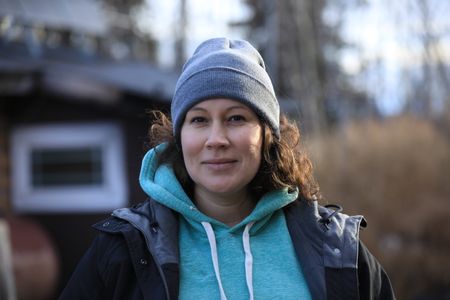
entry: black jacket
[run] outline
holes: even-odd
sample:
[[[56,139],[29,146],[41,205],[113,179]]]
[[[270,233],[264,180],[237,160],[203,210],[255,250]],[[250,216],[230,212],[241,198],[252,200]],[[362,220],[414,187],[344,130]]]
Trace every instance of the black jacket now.
[[[178,274],[178,216],[171,210],[150,199],[134,208],[117,210],[106,220],[93,226],[101,232],[81,260],[60,298],[64,299],[178,299],[179,272]],[[298,200],[284,209],[289,231],[313,299],[395,299],[389,279],[379,263],[359,240],[359,226],[365,226],[365,220],[360,216],[350,217],[330,209],[318,206],[316,202],[310,203]]]

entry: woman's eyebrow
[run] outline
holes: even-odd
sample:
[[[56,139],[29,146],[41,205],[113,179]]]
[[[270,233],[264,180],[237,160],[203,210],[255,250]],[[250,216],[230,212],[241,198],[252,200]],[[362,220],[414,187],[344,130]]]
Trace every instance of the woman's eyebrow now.
[[[234,105],[232,106],[228,107],[227,106],[226,111],[228,111],[236,109],[242,109],[247,110],[247,107],[243,105]],[[187,112],[192,111],[207,111],[207,109],[200,106],[193,107]]]
[[[189,113],[191,111],[205,111],[207,110],[201,107],[193,107],[187,112]]]
[[[234,106],[228,107],[227,109],[228,111],[230,110],[237,109],[241,109],[248,110],[246,109],[248,108],[243,105],[236,105]]]

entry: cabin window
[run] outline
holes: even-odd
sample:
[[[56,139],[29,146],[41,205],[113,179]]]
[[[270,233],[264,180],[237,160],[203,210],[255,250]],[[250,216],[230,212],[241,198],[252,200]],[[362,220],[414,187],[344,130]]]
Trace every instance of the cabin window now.
[[[32,184],[34,188],[44,187],[73,186],[83,185],[90,186],[101,185],[103,181],[102,166],[102,148],[98,146],[96,147],[66,148],[58,149],[33,149],[31,153],[31,162]]]
[[[93,124],[60,124],[25,126],[15,128],[12,132],[11,152],[12,164],[12,186],[13,206],[17,211],[46,212],[82,211],[89,212],[108,211],[112,209],[126,205],[126,180],[124,164],[123,139],[120,128],[117,124],[107,123],[97,123]]]

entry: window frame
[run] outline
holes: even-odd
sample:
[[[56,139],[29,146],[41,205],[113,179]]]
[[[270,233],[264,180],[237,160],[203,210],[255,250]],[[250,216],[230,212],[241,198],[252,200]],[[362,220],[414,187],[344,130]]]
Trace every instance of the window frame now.
[[[19,126],[13,129],[11,135],[11,180],[13,209],[18,212],[104,212],[127,205],[127,180],[125,172],[125,164],[123,136],[120,126],[114,122],[104,123],[61,123]],[[33,187],[32,180],[32,166],[31,155],[33,149],[66,149],[71,147],[77,148],[84,147],[98,147],[102,149],[102,171],[103,183],[98,185],[70,185],[54,187]]]

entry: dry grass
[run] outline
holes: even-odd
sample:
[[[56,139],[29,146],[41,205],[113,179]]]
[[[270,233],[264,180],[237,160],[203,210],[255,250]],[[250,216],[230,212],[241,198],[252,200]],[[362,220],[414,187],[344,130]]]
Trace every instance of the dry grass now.
[[[330,135],[309,141],[311,156],[315,166],[315,172],[323,193],[328,202],[342,204],[348,214],[364,214],[369,224],[368,229],[362,232],[362,238],[387,270],[392,280],[399,299],[410,299],[421,293],[450,286],[450,141],[429,122],[415,118],[405,116],[387,120],[383,122],[369,121],[354,123]]]

